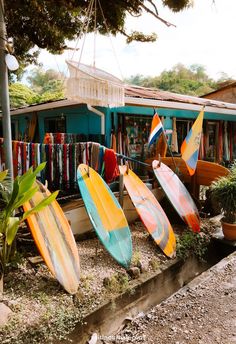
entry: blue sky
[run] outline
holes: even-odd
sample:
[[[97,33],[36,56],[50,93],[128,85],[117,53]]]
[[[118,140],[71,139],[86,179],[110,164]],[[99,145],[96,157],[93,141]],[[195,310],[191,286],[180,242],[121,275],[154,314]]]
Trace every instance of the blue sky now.
[[[97,36],[95,58],[96,66],[119,77],[127,77],[138,74],[154,76],[158,75],[164,70],[171,69],[176,63],[182,63],[188,67],[193,64],[201,64],[206,68],[206,72],[214,79],[220,79],[222,71],[231,77],[236,78],[236,48],[235,44],[236,22],[235,18],[236,12],[236,0],[215,0],[215,5],[212,0],[195,0],[194,7],[176,14],[161,6],[155,1],[158,7],[160,16],[170,22],[176,25],[176,27],[168,27],[159,21],[147,14],[137,18],[128,17],[126,24],[127,31],[135,30],[142,31],[146,33],[155,32],[158,36],[158,40],[154,43],[143,43],[133,42],[127,46],[124,37],[119,35],[116,37],[107,37]],[[46,69],[51,68],[61,72],[68,71],[64,60],[71,58],[72,52],[67,52],[60,56],[53,56],[43,50],[40,56],[40,60]],[[85,45],[82,56],[81,62],[88,64],[93,64],[94,48],[94,35],[88,35],[85,41]],[[74,53],[74,59],[79,61],[79,53]],[[72,42],[68,45],[72,46],[76,44]],[[82,42],[79,42],[78,46],[82,47]]]

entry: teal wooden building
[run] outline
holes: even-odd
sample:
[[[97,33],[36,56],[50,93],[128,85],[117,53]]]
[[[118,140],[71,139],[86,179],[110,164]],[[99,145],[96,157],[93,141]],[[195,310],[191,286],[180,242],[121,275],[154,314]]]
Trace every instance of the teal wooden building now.
[[[13,140],[25,140],[37,142],[43,142],[46,133],[64,132],[81,135],[81,140],[88,140],[102,143],[109,148],[111,143],[111,132],[118,137],[117,145],[121,144],[118,136],[125,138],[129,148],[129,155],[138,158],[145,158],[145,154],[152,116],[155,110],[164,121],[164,129],[173,129],[173,124],[176,123],[176,127],[179,147],[202,107],[205,106],[203,131],[204,147],[205,152],[203,158],[213,161],[221,162],[236,159],[236,104],[226,103],[221,101],[176,94],[169,92],[134,86],[125,86],[125,106],[113,108],[103,107],[93,107],[66,99],[35,105],[13,110],[11,112]],[[219,137],[222,137],[224,145],[222,155],[219,149]],[[168,139],[171,140],[171,134]]]

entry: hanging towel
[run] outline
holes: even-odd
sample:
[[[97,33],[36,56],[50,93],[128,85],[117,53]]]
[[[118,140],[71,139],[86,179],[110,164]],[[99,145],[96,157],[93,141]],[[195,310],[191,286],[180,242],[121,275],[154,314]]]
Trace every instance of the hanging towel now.
[[[171,148],[172,152],[178,153],[178,140],[177,135],[176,122],[176,118],[174,117],[172,121],[173,125],[173,129],[171,143]]]
[[[233,159],[233,122],[231,122],[229,128],[229,153],[230,161],[234,160]]]
[[[233,125],[233,159],[236,159],[236,122],[234,122]]]
[[[116,137],[113,131],[111,134],[111,147],[110,145],[111,149],[112,149],[116,152],[117,152],[117,148]]]
[[[223,121],[220,121],[219,124],[219,136],[218,143],[219,141],[218,146],[218,163],[221,163],[223,159]]]
[[[105,181],[108,183],[112,182],[119,174],[118,169],[117,161],[116,156],[114,150],[110,149],[106,149],[104,155],[105,173]]]
[[[21,176],[22,174],[22,161],[21,146],[21,142],[19,142],[17,143],[18,151],[17,149],[18,159],[17,157],[18,162],[17,171],[17,175]]]
[[[99,154],[99,152],[100,144],[98,143],[93,142],[92,144],[91,153],[91,160],[90,165],[94,170],[98,171]]]
[[[201,134],[201,138],[199,152],[199,159],[203,160],[205,156],[204,145],[204,134],[203,131]]]
[[[224,139],[223,143],[224,155],[224,159],[225,161],[229,161],[230,160],[229,147],[228,133],[227,130],[227,123],[225,120],[224,125]]]
[[[99,157],[98,168],[98,172],[101,176],[103,174],[104,166],[104,157],[105,147],[100,145],[99,150]]]

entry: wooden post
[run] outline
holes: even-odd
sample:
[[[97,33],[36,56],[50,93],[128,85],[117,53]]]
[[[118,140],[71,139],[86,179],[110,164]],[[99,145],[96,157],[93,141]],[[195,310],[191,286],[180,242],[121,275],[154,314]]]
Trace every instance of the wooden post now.
[[[123,208],[123,204],[124,192],[124,175],[121,173],[119,177],[119,202],[121,207]]]

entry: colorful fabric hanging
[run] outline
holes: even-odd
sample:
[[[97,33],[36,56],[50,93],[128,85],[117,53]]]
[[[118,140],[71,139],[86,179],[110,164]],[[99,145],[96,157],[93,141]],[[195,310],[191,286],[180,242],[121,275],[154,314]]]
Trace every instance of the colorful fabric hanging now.
[[[205,156],[204,141],[204,134],[202,131],[201,138],[199,152],[199,159],[203,160]]]
[[[223,159],[223,121],[220,121],[219,124],[219,133],[218,138],[219,136],[218,141],[218,162],[221,163]]]
[[[93,142],[92,144],[91,153],[91,161],[90,165],[94,170],[98,171],[99,156],[99,152],[100,144],[98,143]]]
[[[225,120],[224,125],[224,131],[223,148],[223,153],[224,151],[223,156],[225,161],[229,161],[230,160],[229,145],[228,135],[227,128],[227,123]]]
[[[38,173],[38,176],[43,183],[47,180],[48,182],[48,186],[50,190],[57,189],[68,191],[77,190],[77,168],[80,163],[85,163],[89,164],[102,175],[104,174],[110,183],[118,174],[118,167],[114,150],[106,148],[97,143],[89,142],[76,143],[54,144],[50,143],[46,144],[34,143],[30,143],[19,141],[12,141],[13,153],[14,176],[21,175],[27,171],[32,165],[34,169],[42,162],[46,161],[47,163],[45,169]],[[3,147],[0,141],[0,168],[3,168],[4,164]]]
[[[117,151],[117,146],[116,137],[114,133],[112,131],[111,136],[111,141],[110,148],[114,150],[116,153]]]
[[[119,174],[119,173],[116,156],[114,150],[110,149],[106,149],[104,155],[105,173],[105,181],[108,183],[112,182]]]
[[[173,130],[171,140],[171,148],[172,152],[178,153],[178,140],[177,135],[176,122],[176,118],[174,117],[172,121],[173,125]]]
[[[233,123],[231,122],[229,126],[229,153],[230,161],[234,160],[233,159]]]
[[[233,159],[236,159],[236,122],[233,122]]]

